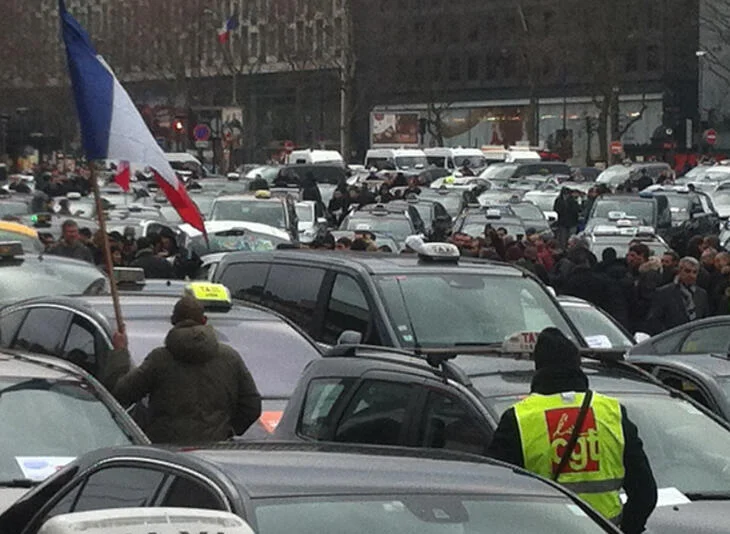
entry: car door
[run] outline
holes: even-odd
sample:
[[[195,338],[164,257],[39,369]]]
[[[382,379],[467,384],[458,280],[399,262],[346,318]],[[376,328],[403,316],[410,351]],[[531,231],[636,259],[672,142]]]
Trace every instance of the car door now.
[[[8,347],[48,355],[60,356],[73,314],[71,310],[58,307],[46,306],[30,307],[14,339]]]
[[[100,359],[106,355],[110,348],[110,344],[105,335],[100,324],[81,314],[74,313],[60,353],[60,357],[73,363],[97,377],[100,367]]]
[[[330,271],[325,282],[326,292],[327,293],[322,325],[318,328],[319,336],[315,340],[330,345],[335,345],[340,335],[347,330],[354,331],[362,334],[363,343],[373,345],[379,345],[380,341],[372,312],[373,307],[361,285],[355,277],[341,272]]]

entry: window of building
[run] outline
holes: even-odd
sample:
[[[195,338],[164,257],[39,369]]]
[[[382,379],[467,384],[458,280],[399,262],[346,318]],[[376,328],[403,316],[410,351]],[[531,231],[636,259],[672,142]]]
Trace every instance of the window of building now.
[[[455,82],[461,80],[461,63],[460,58],[456,57],[449,60],[449,80]]]
[[[493,55],[489,55],[485,57],[484,68],[484,78],[487,80],[492,80],[496,79],[497,75],[497,67],[498,63],[496,59]]]
[[[647,71],[654,71],[659,70],[660,66],[659,48],[655,45],[651,45],[647,47]]]
[[[467,60],[467,79],[470,81],[475,81],[479,79],[479,56],[470,56]]]
[[[431,57],[431,79],[434,81],[440,81],[442,78],[442,62],[440,57]]]
[[[625,58],[625,71],[629,73],[638,71],[638,52],[636,47],[632,47],[627,50]]]

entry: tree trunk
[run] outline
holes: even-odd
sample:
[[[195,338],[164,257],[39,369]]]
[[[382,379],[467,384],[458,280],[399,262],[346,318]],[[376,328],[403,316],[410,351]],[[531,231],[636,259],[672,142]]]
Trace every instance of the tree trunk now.
[[[340,138],[340,152],[346,163],[349,162],[351,154],[351,108],[351,96],[352,84],[346,73],[346,69],[340,69],[340,126],[339,130]]]

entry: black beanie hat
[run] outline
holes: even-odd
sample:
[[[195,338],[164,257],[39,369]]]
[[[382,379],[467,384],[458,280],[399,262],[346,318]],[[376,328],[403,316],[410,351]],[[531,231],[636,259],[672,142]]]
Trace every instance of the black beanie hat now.
[[[191,295],[185,295],[175,304],[171,319],[172,324],[175,325],[183,321],[193,321],[199,324],[205,324],[205,312],[203,306],[196,298]]]
[[[536,371],[548,367],[571,369],[580,369],[581,360],[578,347],[570,340],[558,329],[554,327],[548,327],[539,334],[534,351],[534,358]]]

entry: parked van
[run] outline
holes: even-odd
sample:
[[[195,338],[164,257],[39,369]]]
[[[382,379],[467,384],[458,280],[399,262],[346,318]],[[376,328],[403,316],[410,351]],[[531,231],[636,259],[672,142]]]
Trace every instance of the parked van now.
[[[366,169],[375,168],[379,170],[395,170],[403,172],[417,172],[428,167],[428,161],[426,155],[423,150],[417,149],[369,149],[366,155],[365,164]]]
[[[205,177],[207,174],[200,160],[192,154],[185,152],[179,152],[177,153],[165,153],[165,155],[172,168],[177,172],[181,174],[196,172],[199,177]]]
[[[539,153],[531,148],[526,146],[514,146],[506,148],[500,145],[485,145],[481,147],[481,151],[489,164],[498,163],[514,163],[533,162],[542,160]]]
[[[335,150],[328,150],[307,149],[303,150],[294,150],[288,157],[288,164],[336,165],[345,166],[344,160],[341,154]]]
[[[454,148],[444,147],[436,147],[424,149],[429,165],[441,168],[452,170],[461,169],[468,161],[468,166],[475,171],[479,171],[488,166],[488,162],[484,154],[480,149],[472,148],[464,148],[458,147]]]

